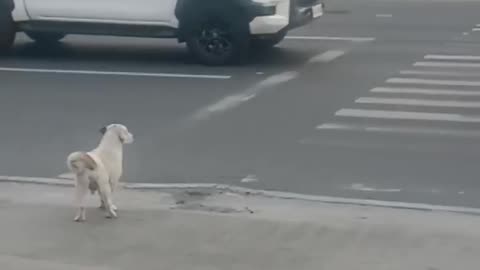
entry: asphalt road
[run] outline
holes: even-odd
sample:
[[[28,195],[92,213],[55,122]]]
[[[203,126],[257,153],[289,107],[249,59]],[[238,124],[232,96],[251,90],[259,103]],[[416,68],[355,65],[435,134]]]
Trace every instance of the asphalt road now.
[[[479,23],[480,1],[401,1],[340,0],[327,2],[328,14],[313,24],[290,33],[290,37],[269,53],[259,53],[251,57],[248,65],[237,67],[209,68],[194,64],[183,46],[168,40],[70,36],[57,46],[42,48],[20,35],[13,55],[0,60],[0,123],[2,127],[0,145],[0,174],[11,176],[56,177],[66,171],[64,160],[70,151],[94,148],[99,139],[98,129],[105,124],[116,121],[126,124],[136,136],[136,142],[126,149],[125,181],[171,183],[222,183],[256,188],[332,196],[480,207],[480,169],[477,164],[480,157],[480,31],[473,31]]]

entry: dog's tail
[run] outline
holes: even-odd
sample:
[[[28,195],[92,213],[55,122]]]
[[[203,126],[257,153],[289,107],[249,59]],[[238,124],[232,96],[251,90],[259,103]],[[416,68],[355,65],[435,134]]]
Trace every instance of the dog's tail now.
[[[98,185],[95,179],[90,179],[86,173],[86,172],[95,170],[98,165],[95,161],[91,156],[84,152],[72,152],[67,158],[67,165],[71,172],[74,174],[77,181],[81,181],[81,180],[89,182],[88,187],[93,195],[98,188]]]
[[[85,171],[90,170],[95,170],[97,167],[95,160],[86,153],[84,152],[73,152],[68,156],[67,161],[67,165],[70,170],[75,174],[83,174]]]

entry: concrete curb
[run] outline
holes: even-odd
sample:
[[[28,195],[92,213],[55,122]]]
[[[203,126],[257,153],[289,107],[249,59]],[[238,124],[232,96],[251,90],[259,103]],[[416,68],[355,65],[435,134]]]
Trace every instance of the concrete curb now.
[[[436,205],[415,203],[357,199],[337,197],[306,195],[294,193],[273,191],[252,189],[229,185],[210,183],[174,183],[170,184],[154,183],[124,183],[122,188],[133,190],[155,190],[159,191],[196,189],[194,190],[206,190],[220,192],[228,192],[250,196],[255,196],[274,199],[292,200],[333,204],[338,204],[358,206],[378,207],[387,208],[423,211],[449,212],[462,214],[475,215],[480,215],[480,208],[459,207],[453,206]],[[54,178],[28,177],[14,176],[0,176],[0,183],[38,184],[41,185],[67,186],[73,187],[75,183],[71,180],[60,179]]]

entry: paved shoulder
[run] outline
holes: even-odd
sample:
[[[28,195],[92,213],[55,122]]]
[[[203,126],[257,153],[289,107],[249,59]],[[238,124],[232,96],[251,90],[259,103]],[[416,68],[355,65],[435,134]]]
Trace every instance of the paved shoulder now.
[[[32,185],[0,184],[0,219],[2,223],[0,250],[0,261],[4,270],[30,269],[33,263],[49,269],[134,269],[334,269],[342,270],[353,269],[365,270],[386,269],[474,269],[478,262],[477,255],[480,251],[480,217],[457,214],[332,205],[291,200],[269,199],[225,193],[217,194],[196,191],[164,193],[122,190],[117,199],[120,210],[120,218],[116,220],[105,220],[99,210],[93,207],[89,210],[89,218],[86,223],[79,224],[72,221],[72,210],[69,203],[72,188]]]

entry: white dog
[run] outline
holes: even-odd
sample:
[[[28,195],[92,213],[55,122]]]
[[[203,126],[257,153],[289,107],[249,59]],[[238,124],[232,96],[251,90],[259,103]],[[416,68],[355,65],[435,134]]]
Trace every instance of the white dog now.
[[[104,127],[100,130],[103,136],[98,146],[93,150],[89,152],[74,152],[69,155],[67,159],[67,166],[75,176],[75,203],[78,208],[75,218],[76,222],[86,221],[86,201],[89,189],[93,195],[97,190],[100,197],[101,204],[100,208],[104,208],[107,213],[107,218],[112,218],[117,217],[116,211],[117,209],[113,202],[112,195],[122,175],[123,167],[123,144],[129,144],[133,143],[133,136],[125,126],[120,124],[112,124]]]

